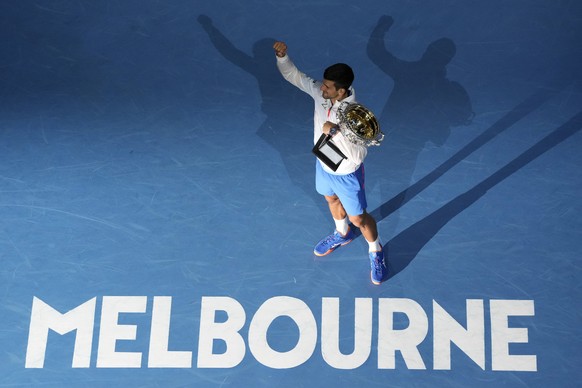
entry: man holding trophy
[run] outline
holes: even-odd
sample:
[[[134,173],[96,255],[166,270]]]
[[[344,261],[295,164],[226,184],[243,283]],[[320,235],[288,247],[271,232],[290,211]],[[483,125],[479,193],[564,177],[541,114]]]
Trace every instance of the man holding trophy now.
[[[354,79],[353,71],[348,65],[340,63],[328,67],[324,72],[322,81],[316,81],[298,70],[287,54],[287,45],[283,42],[276,42],[273,47],[276,55],[278,68],[285,79],[312,97],[315,105],[314,118],[314,144],[313,153],[317,156],[316,169],[316,189],[326,200],[335,223],[336,231],[322,240],[315,246],[314,253],[318,256],[324,256],[353,240],[355,235],[349,223],[358,228],[368,243],[372,283],[378,285],[384,280],[387,274],[382,247],[374,218],[366,212],[367,205],[364,184],[364,160],[367,154],[367,147],[371,145],[379,145],[384,137],[374,116],[367,108],[356,102],[354,89],[351,85]]]

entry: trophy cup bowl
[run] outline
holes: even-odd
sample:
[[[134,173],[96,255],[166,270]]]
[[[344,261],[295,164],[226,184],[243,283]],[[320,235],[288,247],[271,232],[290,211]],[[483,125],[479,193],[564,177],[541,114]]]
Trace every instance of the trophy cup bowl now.
[[[361,104],[344,102],[338,110],[338,116],[339,128],[342,133],[350,142],[368,147],[372,145],[379,146],[385,135],[381,131],[377,120],[373,113],[367,108]]]

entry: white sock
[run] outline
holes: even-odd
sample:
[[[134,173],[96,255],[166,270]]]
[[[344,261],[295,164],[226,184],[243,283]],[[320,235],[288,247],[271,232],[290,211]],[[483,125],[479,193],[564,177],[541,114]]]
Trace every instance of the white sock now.
[[[382,251],[382,247],[380,242],[380,238],[379,237],[373,242],[367,241],[369,245],[369,252],[378,252]]]
[[[345,219],[339,220],[334,219],[335,223],[336,229],[342,236],[345,236],[348,232],[349,228],[348,219],[347,216]]]

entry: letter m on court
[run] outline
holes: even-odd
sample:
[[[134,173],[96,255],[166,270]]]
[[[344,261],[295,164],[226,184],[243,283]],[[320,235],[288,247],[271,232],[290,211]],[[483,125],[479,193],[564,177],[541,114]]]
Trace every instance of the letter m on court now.
[[[64,314],[62,314],[38,298],[34,297],[33,300],[29,333],[25,367],[28,368],[43,368],[48,338],[49,328],[62,336],[76,329],[76,333],[72,365],[73,368],[88,368],[90,365],[96,298],[93,298]]]

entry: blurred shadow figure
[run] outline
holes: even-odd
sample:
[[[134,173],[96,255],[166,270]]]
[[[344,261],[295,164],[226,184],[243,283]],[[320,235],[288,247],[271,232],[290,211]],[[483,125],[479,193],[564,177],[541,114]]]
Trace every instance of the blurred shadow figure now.
[[[267,117],[256,133],[280,154],[285,167],[291,181],[295,186],[299,187],[317,203],[321,200],[313,188],[312,179],[305,179],[306,175],[313,175],[311,159],[306,154],[311,155],[310,130],[310,117],[307,113],[311,107],[301,92],[281,78],[280,74],[273,62],[273,46],[275,39],[267,38],[261,39],[254,43],[251,56],[237,48],[215,27],[211,18],[205,15],[199,15],[198,21],[206,32],[212,43],[221,55],[230,62],[239,67],[256,78],[262,99],[261,110]],[[298,127],[302,122],[306,124]]]
[[[420,59],[416,61],[407,61],[397,58],[385,48],[384,37],[394,22],[390,16],[383,15],[379,20],[371,34],[367,48],[367,53],[372,62],[376,65],[394,81],[393,89],[379,119],[382,127],[387,136],[382,153],[378,153],[379,163],[387,167],[382,186],[389,187],[391,193],[399,193],[409,185],[415,168],[418,155],[428,141],[437,147],[443,145],[449,136],[451,127],[469,124],[473,116],[470,98],[464,88],[459,83],[446,79],[446,67],[456,53],[456,47],[453,41],[447,38],[438,39],[430,44]]]

